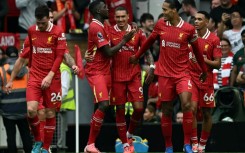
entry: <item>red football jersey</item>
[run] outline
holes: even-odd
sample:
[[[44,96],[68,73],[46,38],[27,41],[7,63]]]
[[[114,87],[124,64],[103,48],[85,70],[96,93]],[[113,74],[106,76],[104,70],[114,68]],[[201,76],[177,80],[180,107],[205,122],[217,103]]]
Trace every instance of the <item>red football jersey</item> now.
[[[122,47],[117,54],[115,54],[112,58],[112,75],[113,81],[130,81],[134,76],[140,72],[140,66],[138,63],[137,65],[131,64],[129,62],[129,57],[130,57],[136,53],[139,49],[139,48],[146,39],[146,35],[141,31],[143,30],[139,30],[132,39],[123,46]],[[122,40],[125,33],[131,31],[132,28],[129,24],[127,30],[125,31],[121,31],[116,24],[115,26],[111,27],[109,31],[109,34],[112,46],[115,46]]]
[[[118,6],[122,6],[126,8],[128,12],[129,16],[129,22],[130,24],[133,20],[133,16],[132,7],[131,0],[107,0],[105,1],[108,7],[109,11],[109,21],[111,25],[115,25],[116,23],[114,18],[115,10]]]
[[[221,48],[220,43],[220,39],[214,34],[207,30],[206,34],[201,38],[197,41],[199,41],[199,49],[203,52],[203,56],[204,56],[208,57],[206,58],[213,61],[215,57],[216,58],[221,58],[222,56]],[[192,79],[198,87],[203,88],[211,86],[213,86],[213,69],[209,67],[208,70],[208,75],[206,81],[202,83],[199,81],[199,77],[202,72],[202,71],[198,63],[197,62],[192,50],[191,45],[190,47],[189,57],[190,61],[190,73],[192,77]]]
[[[160,52],[158,61],[156,66],[155,73],[157,75],[167,77],[172,77],[179,78],[184,76],[189,75],[189,71],[188,66],[189,59],[188,54],[189,54],[188,43],[191,42],[196,41],[197,37],[197,34],[195,28],[191,25],[185,22],[181,19],[177,26],[172,26],[168,21],[166,22],[162,19],[160,19],[156,24],[152,33],[150,36],[154,39],[160,38]]]
[[[49,23],[48,28],[43,32],[39,31],[37,26],[36,25],[32,26],[28,29],[28,33],[30,44],[30,56],[29,60],[30,70],[30,76],[32,76],[36,79],[38,80],[42,79],[47,76],[47,74],[51,71],[55,72],[55,77],[60,77],[60,74],[59,67],[62,61],[63,56],[67,46],[65,34],[62,32],[61,28],[51,23]]]
[[[22,48],[20,53],[19,56],[19,57],[24,58],[26,59],[30,57],[29,52],[30,54],[30,48],[29,37],[27,36],[23,44],[23,48]],[[69,53],[69,50],[67,49],[66,48],[65,53]]]
[[[93,19],[91,23],[90,22],[88,37],[88,47],[87,54],[92,55],[94,56],[94,60],[91,62],[87,62],[85,66],[85,71],[86,75],[98,75],[103,74],[101,75],[106,75],[110,74],[110,58],[103,53],[100,49],[102,47],[109,44],[109,38],[104,28],[104,25],[99,21],[95,19]]]

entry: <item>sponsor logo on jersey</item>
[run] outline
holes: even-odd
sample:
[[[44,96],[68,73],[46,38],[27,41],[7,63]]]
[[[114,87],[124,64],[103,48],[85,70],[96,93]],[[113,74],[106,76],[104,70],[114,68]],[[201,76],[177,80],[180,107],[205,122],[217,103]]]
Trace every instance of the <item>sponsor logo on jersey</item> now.
[[[50,48],[42,48],[33,46],[33,52],[34,54],[39,53],[44,53],[51,54],[52,53],[52,49]]]
[[[58,39],[59,40],[66,40],[65,33],[62,33],[60,38],[59,36]]]
[[[179,49],[180,48],[180,44],[179,43],[171,42],[168,41],[166,43],[165,40],[162,40],[162,47],[166,47],[177,48]]]

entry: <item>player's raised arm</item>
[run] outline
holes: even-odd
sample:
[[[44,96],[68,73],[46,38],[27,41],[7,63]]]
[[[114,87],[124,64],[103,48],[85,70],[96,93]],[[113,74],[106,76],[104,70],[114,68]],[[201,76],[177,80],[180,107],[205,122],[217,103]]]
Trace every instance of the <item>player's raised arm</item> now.
[[[101,47],[101,49],[106,55],[111,56],[112,56],[119,51],[122,47],[124,45],[129,41],[130,41],[136,32],[135,28],[134,30],[133,28],[131,31],[125,34],[121,42],[115,46],[110,48],[109,45],[105,45]]]
[[[146,41],[142,44],[140,49],[135,55],[131,56],[129,60],[131,64],[132,63],[137,63],[139,58],[146,52],[155,41],[158,38],[159,34],[158,36],[159,30],[159,26],[160,22],[158,21],[151,34]]]

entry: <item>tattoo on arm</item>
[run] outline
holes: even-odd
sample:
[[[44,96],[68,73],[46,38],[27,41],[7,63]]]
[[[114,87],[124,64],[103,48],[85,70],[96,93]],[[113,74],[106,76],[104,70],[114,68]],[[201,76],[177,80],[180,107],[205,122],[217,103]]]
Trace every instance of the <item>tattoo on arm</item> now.
[[[64,57],[67,64],[70,68],[74,65],[76,65],[75,62],[74,58],[68,53],[65,53]]]
[[[151,64],[154,65],[154,60],[151,52],[150,51],[149,49],[145,54],[146,56],[147,61],[151,66]]]

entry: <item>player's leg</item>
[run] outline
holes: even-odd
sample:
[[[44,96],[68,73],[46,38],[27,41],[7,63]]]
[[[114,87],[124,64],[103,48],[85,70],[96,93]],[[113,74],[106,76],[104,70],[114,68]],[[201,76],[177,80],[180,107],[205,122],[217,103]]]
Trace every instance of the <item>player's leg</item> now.
[[[182,77],[184,78],[174,80],[176,81],[176,89],[179,96],[180,97],[181,105],[183,113],[183,123],[184,141],[184,151],[187,153],[192,153],[192,148],[190,144],[190,141],[192,132],[193,120],[193,114],[191,105],[192,89],[192,84],[189,77]]]
[[[158,95],[161,102],[162,115],[161,124],[162,133],[165,141],[165,145],[166,149],[165,152],[168,153],[173,153],[172,136],[172,120],[173,106],[172,101],[176,96],[174,80],[170,79],[172,78],[163,77],[159,76],[158,80],[159,84]]]
[[[45,108],[43,105],[43,98],[41,98],[41,99],[38,106],[38,117],[40,121],[40,133],[42,141],[44,140],[44,127],[46,123],[46,119]]]
[[[48,108],[44,109],[46,110],[46,123],[43,130],[44,134],[43,149],[44,149],[48,151],[52,142],[54,133],[56,128],[56,108]]]
[[[116,125],[119,137],[123,145],[124,151],[125,153],[128,152],[129,152],[129,145],[127,141],[126,133],[127,131],[127,127],[125,117],[125,104],[127,100],[126,83],[127,82],[119,82],[113,81],[112,83],[112,87],[110,97],[110,104],[116,106]]]
[[[28,120],[31,127],[32,133],[33,134],[35,143],[32,150],[32,153],[39,153],[43,143],[41,138],[40,131],[40,123],[39,119],[37,115],[38,102],[40,99],[42,95],[42,91],[40,87],[42,85],[36,81],[31,81],[31,77],[29,81],[28,81],[26,93],[27,104],[27,108]]]
[[[128,141],[131,147],[130,146],[132,152],[134,151],[134,147],[132,141],[132,137],[137,127],[141,122],[143,116],[144,110],[144,102],[143,93],[143,89],[141,85],[141,78],[140,73],[134,77],[128,84],[128,101],[132,102],[132,105],[134,110],[132,115],[130,119],[129,129],[128,130],[127,135]]]
[[[90,130],[89,137],[87,145],[84,149],[84,152],[90,152],[97,153],[101,152],[95,147],[95,142],[99,133],[104,120],[105,112],[108,109],[109,105],[109,92],[111,85],[111,77],[110,75],[106,76],[102,75],[98,75],[96,76],[88,77],[88,80],[93,92],[94,92],[95,102],[98,103],[98,107],[92,117],[92,119],[90,125]]]
[[[49,149],[52,142],[53,137],[56,127],[56,111],[59,111],[61,104],[62,97],[61,96],[61,80],[59,79],[53,79],[51,84],[49,88],[48,88],[43,91],[43,106],[45,107],[45,111],[46,121],[44,128],[44,136],[43,147],[42,152],[48,152]]]
[[[212,127],[212,114],[211,116],[212,108],[216,107],[215,106],[214,97],[214,92],[212,88],[211,86],[211,88],[206,90],[202,90],[202,101],[200,101],[200,106],[202,107],[203,119],[203,121],[201,135],[198,150],[199,153],[205,152],[206,143],[210,135],[210,134]]]
[[[198,143],[197,128],[197,117],[196,119],[198,104],[199,96],[199,92],[198,88],[194,82],[192,85],[192,101],[191,103],[193,115],[193,121],[192,132],[191,137],[192,149],[194,153],[198,152]]]

